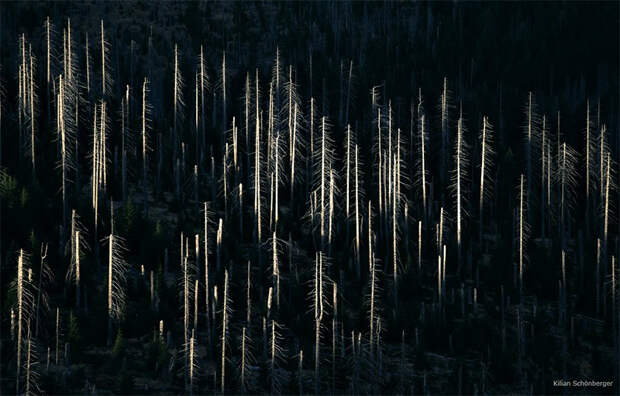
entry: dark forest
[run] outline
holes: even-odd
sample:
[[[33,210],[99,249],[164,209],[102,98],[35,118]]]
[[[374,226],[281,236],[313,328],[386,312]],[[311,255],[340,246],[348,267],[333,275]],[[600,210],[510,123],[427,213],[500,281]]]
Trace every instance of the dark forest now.
[[[0,2],[0,393],[5,394],[349,394],[620,394],[620,249],[618,167],[620,148],[620,7],[618,2],[431,2],[363,1],[150,2],[144,1]]]

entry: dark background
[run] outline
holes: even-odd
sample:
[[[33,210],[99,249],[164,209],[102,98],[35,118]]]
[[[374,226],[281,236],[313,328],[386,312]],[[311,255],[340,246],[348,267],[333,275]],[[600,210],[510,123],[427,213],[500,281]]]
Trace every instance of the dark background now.
[[[260,74],[263,108],[277,48],[284,66],[293,65],[303,106],[307,110],[310,96],[316,98],[321,113],[330,116],[340,170],[346,122],[338,118],[341,70],[353,61],[354,88],[350,120],[358,133],[365,169],[366,198],[376,200],[375,159],[371,155],[374,134],[370,100],[371,87],[381,85],[382,106],[391,99],[397,126],[410,133],[410,107],[421,90],[429,120],[431,172],[439,157],[439,101],[443,79],[447,76],[453,107],[462,109],[471,151],[470,219],[466,222],[464,251],[480,274],[448,274],[449,301],[444,319],[433,316],[436,282],[434,249],[425,250],[422,274],[415,272],[418,208],[412,203],[409,223],[411,256],[400,256],[404,267],[399,315],[392,315],[389,269],[384,276],[384,366],[363,365],[359,385],[373,393],[400,393],[401,331],[406,331],[406,392],[450,394],[475,392],[557,394],[564,389],[551,387],[553,378],[615,380],[614,389],[567,389],[568,393],[618,392],[618,329],[612,326],[614,312],[596,313],[594,283],[597,227],[585,234],[584,139],[586,101],[600,118],[595,128],[607,124],[609,146],[616,173],[620,140],[619,33],[620,7],[618,2],[174,2],[0,2],[0,76],[3,82],[1,165],[12,178],[1,202],[2,393],[14,393],[15,351],[9,333],[17,250],[22,247],[32,253],[33,272],[38,275],[40,242],[50,242],[49,262],[57,277],[48,287],[51,310],[45,315],[40,338],[40,392],[52,394],[83,393],[86,379],[100,390],[126,394],[143,392],[143,382],[149,382],[152,393],[183,393],[183,375],[168,369],[170,359],[179,351],[182,321],[177,295],[179,232],[192,235],[201,231],[201,216],[192,203],[157,195],[149,218],[142,215],[139,165],[133,165],[130,198],[115,205],[119,233],[126,238],[132,275],[128,287],[128,307],[113,348],[106,346],[105,272],[90,254],[85,260],[84,288],[89,290],[89,309],[74,309],[73,287],[64,279],[68,261],[58,242],[62,212],[53,128],[46,123],[43,64],[43,24],[48,15],[56,27],[56,45],[62,62],[62,30],[70,17],[80,71],[84,68],[84,41],[88,32],[96,66],[100,20],[104,19],[114,81],[108,104],[113,109],[111,146],[118,145],[118,111],[125,84],[138,88],[144,76],[150,77],[153,133],[168,133],[172,123],[173,48],[178,43],[181,71],[185,79],[186,118],[181,127],[191,137],[193,80],[200,44],[205,46],[210,84],[217,97],[208,103],[208,142],[219,162],[223,148],[218,143],[232,116],[242,117],[245,74]],[[515,254],[512,229],[518,179],[525,166],[523,140],[524,110],[530,90],[535,95],[539,116],[546,115],[554,143],[559,110],[563,139],[580,153],[577,168],[579,177],[568,246],[569,314],[574,326],[558,321],[560,237],[550,230],[549,247],[540,238],[538,207],[534,203],[525,303],[511,282]],[[310,291],[315,247],[302,214],[307,208],[307,201],[290,202],[284,190],[281,239],[291,234],[299,251],[296,260],[305,267],[301,284],[286,279],[287,294],[280,316],[286,359],[281,365],[291,376],[282,387],[282,393],[297,393],[297,347],[305,349],[306,392],[312,392],[313,322],[305,295]],[[39,180],[32,182],[29,168],[20,163],[17,147],[17,94],[18,36],[24,32],[38,58],[38,83],[41,90]],[[496,131],[495,190],[488,211],[488,233],[495,242],[484,248],[478,244],[477,198],[478,140],[482,114],[488,116]],[[346,277],[342,289],[342,319],[348,349],[351,331],[368,332],[366,298],[368,273],[359,281]],[[236,269],[232,284],[231,376],[228,392],[237,393],[239,335],[245,313],[244,269]],[[72,192],[70,200],[89,229],[92,223],[88,187],[91,114],[84,115],[79,165],[83,170],[82,190]],[[255,258],[251,231],[237,234],[235,224],[226,224],[222,261],[240,266]],[[260,317],[266,305],[259,300],[253,330],[257,378],[251,392],[269,392],[268,361],[262,357]],[[46,347],[54,347],[56,306],[61,309],[63,342],[70,343],[70,359],[45,371]],[[216,347],[207,348],[202,334],[200,393],[213,392],[213,372],[220,374]],[[212,106],[217,106],[222,51],[226,50],[229,102],[227,125],[210,117]],[[330,275],[337,282],[352,253],[342,225],[338,228]],[[151,310],[145,297],[147,288],[139,273],[140,264],[156,273],[159,310]],[[349,393],[354,360],[340,359],[335,393]],[[611,204],[609,251],[618,255],[618,190]],[[331,322],[324,333],[323,393],[330,389]],[[200,170],[200,200],[213,200],[209,164]],[[152,340],[153,329],[161,318],[174,339],[166,347]],[[469,296],[465,316],[460,315],[460,287],[468,297],[476,286],[481,304],[475,312]],[[453,223],[452,203],[446,190],[435,193],[434,207],[447,206]],[[518,315],[522,315],[525,352],[518,354]],[[163,172],[163,191],[172,192],[174,179],[169,168]],[[377,236],[380,259],[389,263],[387,241]],[[251,229],[251,188],[247,188],[245,222]],[[121,196],[118,178],[111,177],[109,199]],[[435,217],[426,230],[425,246],[433,246]],[[184,195],[192,196],[191,173],[184,175]],[[451,227],[448,264],[457,260]],[[102,209],[102,235],[107,234],[109,206]],[[257,282],[255,299],[264,295],[269,282]],[[223,270],[213,274],[213,284],[223,287]],[[410,202],[418,200],[417,189],[405,187]],[[169,273],[163,271],[165,247],[170,253]],[[601,283],[609,286],[610,264],[606,265]],[[506,329],[508,348],[501,348],[502,328]],[[214,219],[223,215],[223,205],[217,201]],[[512,302],[500,299],[501,285]],[[413,341],[418,330],[422,342]]]

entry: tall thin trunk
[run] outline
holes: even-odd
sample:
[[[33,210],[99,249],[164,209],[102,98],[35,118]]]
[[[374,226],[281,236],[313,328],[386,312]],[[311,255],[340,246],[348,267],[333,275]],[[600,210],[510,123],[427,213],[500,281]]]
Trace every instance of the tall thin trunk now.
[[[195,340],[193,335],[190,339],[189,344],[189,391],[190,395],[193,395],[194,376],[195,364],[196,357],[195,356]],[[194,333],[193,331],[192,334]]]
[[[17,309],[18,313],[17,326],[17,351],[16,355],[17,359],[16,378],[16,393],[19,394],[19,382],[21,365],[22,345],[22,332],[24,316],[25,303],[24,292],[25,282],[24,277],[25,263],[24,250],[20,249],[17,268]]]
[[[200,159],[201,143],[201,134],[199,130],[199,122],[200,118],[199,109],[199,84],[200,72],[195,72],[194,97],[194,123],[195,145],[195,162],[198,163]]]
[[[418,274],[421,275],[422,252],[422,222],[420,219],[418,222]]]
[[[43,280],[45,261],[47,254],[48,244],[46,243],[41,245],[40,268],[39,277],[39,281],[37,289],[36,315],[35,320],[35,338],[39,337],[38,336],[38,332],[40,321],[40,311],[41,301],[43,290]],[[11,316],[12,324],[11,329],[13,331],[13,310],[11,310]],[[11,331],[11,335],[13,336],[12,331]]]
[[[26,380],[26,386],[25,395],[30,395],[31,383],[31,367],[32,361],[31,363],[32,357],[32,339],[31,334],[30,323],[28,323],[27,334],[28,347],[27,352],[27,364],[26,369],[27,367]]]
[[[606,137],[606,125],[603,124],[600,128],[599,145],[598,153],[599,153],[599,183],[600,201],[602,206],[605,198],[605,187],[604,183],[605,179],[605,155],[607,150]]]
[[[360,248],[360,221],[359,198],[359,158],[358,160],[359,151],[357,143],[355,145],[355,167],[354,171],[355,175],[355,213],[356,235],[355,244],[356,242],[356,276],[359,281],[360,278],[361,267]]]
[[[378,152],[378,192],[379,212],[380,216],[383,211],[383,206],[382,187],[384,180],[382,183],[382,142],[381,119],[381,108],[377,106],[377,130]]]
[[[76,307],[80,307],[81,294],[80,291],[80,276],[81,278],[80,269],[80,242],[81,244],[80,235],[80,231],[76,229],[74,237],[75,239],[74,245],[75,247],[75,267],[76,289]],[[42,260],[43,262],[43,257]]]
[[[222,265],[222,257],[223,225],[223,220],[221,217],[219,220],[217,233],[216,238],[216,246],[217,270],[219,271]]]
[[[462,118],[459,117],[457,129],[457,139],[456,162],[456,201],[457,213],[456,217],[457,227],[457,238],[458,260],[458,268],[460,269],[462,265],[462,168],[461,170],[463,151],[463,136],[462,138],[463,131]]]
[[[290,192],[290,202],[291,210],[294,211],[294,196],[295,174],[295,164],[297,145],[297,125],[298,109],[298,105],[299,104],[295,103],[294,108],[293,120],[292,137],[290,157],[291,157],[291,169]]]
[[[121,101],[121,157],[122,165],[121,163],[122,181],[122,196],[124,202],[126,200],[127,192],[127,153],[126,144],[128,123],[128,109],[129,85],[126,85],[125,97]]]
[[[107,138],[106,121],[107,123],[106,114],[106,102],[102,101],[101,105],[100,118],[100,141],[99,149],[101,153],[99,157],[100,165],[99,169],[100,173],[99,181],[105,195],[107,184]]]
[[[106,57],[105,44],[104,27],[103,20],[101,20],[100,23],[100,30],[101,52],[101,61],[102,65],[101,69],[102,75],[102,95],[105,96],[106,94],[106,64],[105,66]]]
[[[374,359],[375,341],[375,325],[376,285],[376,262],[374,254],[369,259],[371,267],[370,274],[371,278],[370,280],[371,284],[370,301],[369,323],[370,327],[369,332],[369,343],[371,359]]]
[[[225,387],[225,373],[226,351],[227,332],[228,318],[228,288],[229,278],[228,271],[226,268],[225,272],[224,287],[223,301],[222,322],[221,350],[221,392],[224,393]]]
[[[351,130],[350,125],[347,125],[346,136],[346,140],[345,153],[346,157],[345,162],[345,178],[346,182],[345,199],[345,212],[347,221],[349,217],[350,201],[350,178],[351,148]]]
[[[145,217],[148,213],[148,200],[147,177],[147,98],[146,100],[148,79],[145,77],[143,82],[142,91],[142,118],[141,135],[142,163],[144,203],[144,209]]]
[[[110,344],[112,335],[112,323],[113,287],[113,265],[114,239],[114,235],[112,232],[109,236],[109,248],[108,271],[107,305],[108,311],[108,344]]]
[[[275,204],[274,217],[274,229],[277,228],[279,217],[279,172],[280,174],[279,165],[279,159],[280,155],[279,152],[280,136],[278,131],[275,141],[275,167],[274,178],[275,176],[274,185]]]
[[[207,78],[205,71],[205,65],[203,49],[203,44],[200,47],[200,111],[201,139],[200,158],[196,161],[202,164],[204,158],[205,142],[206,138],[205,129],[206,124],[205,107],[205,85]],[[247,110],[246,112],[246,129],[247,127]],[[246,140],[246,150],[247,148],[247,138]],[[247,129],[246,134],[247,136]]]
[[[222,127],[226,126],[227,114],[227,103],[226,80],[226,53],[224,50],[222,57],[222,87],[221,85],[222,91]]]
[[[36,167],[35,144],[35,119],[36,117],[34,107],[35,102],[34,95],[34,77],[32,49],[30,44],[29,46],[29,105],[30,109],[29,113],[30,117],[31,141],[30,147],[31,151],[31,156],[32,172],[33,180],[36,176]]]
[[[351,98],[352,82],[352,78],[353,60],[350,61],[349,69],[347,87],[346,106],[344,123],[349,123],[349,113]]]
[[[527,199],[528,206],[529,208],[529,203],[531,187],[532,179],[533,181],[532,174],[533,138],[535,133],[534,122],[533,95],[530,91],[528,94],[527,121],[527,132],[526,151],[527,173]],[[528,214],[529,217],[529,211]]]
[[[242,337],[241,358],[241,387],[242,393],[245,393],[245,385],[246,379],[245,381],[246,361],[246,329],[245,325],[242,329]]]
[[[334,170],[330,168],[329,178],[330,176],[329,183],[329,201],[328,224],[328,253],[331,257],[332,242],[332,238],[334,211]]]
[[[325,116],[323,116],[321,120],[321,148],[320,191],[320,202],[321,206],[320,215],[320,221],[321,251],[324,252],[325,250],[325,188],[326,158],[326,145],[325,138],[326,140],[325,121]]]
[[[271,351],[270,368],[271,374],[270,372],[271,378],[271,394],[273,395],[279,393],[277,390],[276,367],[276,352],[278,348],[276,344],[277,343],[276,334],[276,323],[274,319],[271,322]]]
[[[398,311],[398,273],[397,262],[398,258],[397,241],[397,205],[396,201],[397,191],[397,179],[396,181],[397,171],[396,173],[397,163],[395,158],[392,170],[393,175],[392,188],[393,201],[391,205],[392,207],[392,254],[393,276],[393,285],[394,303],[395,311]]]
[[[177,159],[178,143],[178,128],[179,101],[180,85],[180,77],[178,61],[178,47],[175,42],[174,51],[174,75],[173,98],[173,134],[172,138],[173,150],[173,155],[172,160],[174,165]]]
[[[207,323],[207,334],[209,345],[211,345],[211,326],[209,310],[210,304],[209,300],[210,300],[209,273],[209,206],[208,202],[205,201],[204,206],[204,220],[203,225],[204,229],[204,233],[203,237],[204,241],[204,258],[205,287],[205,311]]]
[[[310,142],[309,153],[307,156],[306,182],[306,187],[308,193],[312,184],[314,172],[314,151],[315,153],[314,144],[314,99],[312,96],[310,99],[310,118],[309,122],[310,124],[309,137]]]
[[[277,253],[277,240],[276,231],[274,231],[272,238],[272,287],[275,292],[276,296],[276,306],[279,310],[279,297],[280,293],[279,286],[279,267]]]
[[[607,247],[609,218],[610,196],[609,198],[610,188],[610,164],[611,166],[610,157],[610,152],[607,152],[607,163],[606,168],[605,175],[604,204],[604,210],[603,233],[603,242],[606,249]]]
[[[541,201],[540,205],[541,211],[541,234],[542,238],[545,238],[545,202],[546,196],[545,198],[546,191],[545,187],[546,167],[546,157],[545,159],[546,151],[545,153],[547,141],[546,130],[546,116],[543,116],[542,125],[541,150]]]
[[[589,100],[587,100],[586,105],[586,196],[589,203],[590,189],[590,162],[591,158],[590,153],[590,137],[591,133],[590,128],[591,124],[590,115],[590,109]]]
[[[442,135],[441,158],[441,182],[444,183],[445,181],[445,169],[447,165],[447,158],[448,136],[448,121],[449,117],[448,100],[447,78],[444,76],[443,83],[443,88],[441,98],[441,127]]]
[[[184,254],[183,249],[181,253],[182,257],[183,279],[183,327],[184,345],[187,345],[188,340],[189,326],[189,294],[190,290],[188,268],[188,256]],[[187,385],[188,352],[187,349],[185,349],[184,351],[185,379]],[[183,234],[181,237],[183,238]]]
[[[485,115],[483,118],[483,123],[481,145],[481,155],[480,178],[479,205],[479,221],[480,235],[479,240],[481,246],[482,244],[482,237],[484,226],[483,208],[484,192],[485,166],[486,139],[487,129],[487,119]]]
[[[384,178],[384,184],[386,184],[386,201],[387,211],[389,208],[393,204],[392,195],[392,190],[391,186],[393,181],[392,176],[393,163],[392,165],[393,158],[392,154],[393,150],[392,133],[392,113],[391,100],[388,103],[388,139],[387,156],[387,160],[384,159],[386,163],[387,183],[386,183]],[[386,216],[386,219],[389,215],[389,212]]]
[[[318,252],[315,256],[314,296],[314,305],[315,327],[315,365],[314,369],[315,379],[315,395],[320,393],[319,371],[320,365],[320,329],[323,316],[323,252]]]
[[[525,218],[524,187],[525,179],[522,173],[520,179],[519,202],[519,229],[518,233],[519,243],[519,288],[521,300],[522,302],[523,292],[523,277],[524,255],[524,233],[525,231],[524,226]]]
[[[61,140],[61,170],[63,206],[63,230],[66,230],[67,226],[67,186],[68,156],[67,149],[68,151],[67,132],[65,125],[65,120],[64,116],[65,112],[64,104],[65,88],[62,75],[61,74],[59,82],[58,106],[59,124],[59,133]]]
[[[442,256],[438,254],[437,278],[438,299],[439,308],[440,307],[441,309],[442,301]]]
[[[92,204],[94,220],[94,230],[95,252],[97,263],[99,258],[98,253],[98,208],[99,186],[99,174],[98,170],[99,166],[99,134],[97,126],[98,122],[97,117],[97,107],[96,104],[93,108],[93,141],[92,164],[91,192],[92,198]]]
[[[255,92],[256,96],[255,113],[255,146],[254,181],[254,208],[256,220],[256,244],[258,250],[262,239],[261,236],[261,181],[260,177],[261,171],[261,162],[260,120],[259,93],[258,70],[256,70],[256,82],[255,80],[256,87]]]
[[[198,299],[198,294],[199,288],[198,284],[199,280],[197,279],[198,278],[194,279],[194,308],[193,327],[193,331],[197,331],[198,323],[198,304],[199,306]],[[191,358],[190,361],[191,363]]]
[[[601,242],[600,238],[597,238],[596,251],[596,269],[595,278],[596,300],[596,313],[598,317],[600,310],[600,273],[601,251]]]

